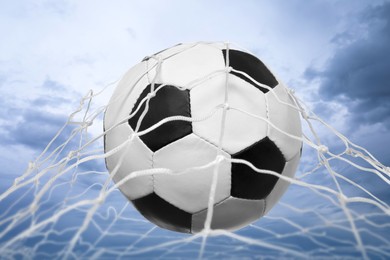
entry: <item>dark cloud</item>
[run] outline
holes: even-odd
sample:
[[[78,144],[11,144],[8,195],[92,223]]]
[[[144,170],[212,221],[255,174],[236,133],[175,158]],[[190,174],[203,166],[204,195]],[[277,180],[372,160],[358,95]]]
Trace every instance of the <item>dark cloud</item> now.
[[[27,109],[23,115],[23,119],[14,125],[9,125],[0,142],[2,146],[13,145],[23,146],[39,153],[43,151],[52,139],[65,124],[68,118],[66,115],[59,115],[37,109]],[[80,140],[80,133],[69,139],[78,126],[71,125],[67,125],[60,134],[54,141],[50,147],[49,152],[53,150],[66,142],[68,142],[64,149],[62,150],[60,158],[68,155],[70,152],[78,149]],[[84,170],[104,170],[104,160],[94,160],[83,163],[80,167]],[[83,141],[87,138],[91,140],[91,136],[84,133],[83,136]],[[102,148],[102,144],[97,143],[93,145],[96,150],[100,144]],[[76,161],[72,161],[73,164]]]
[[[7,144],[13,144],[24,145],[30,148],[38,150],[43,150],[50,141],[54,136],[57,131],[65,124],[66,120],[66,116],[60,116],[46,112],[41,111],[33,109],[26,109],[23,115],[23,119],[17,123],[8,127],[8,133],[5,140]],[[58,140],[58,142],[66,141],[62,138],[64,140]],[[71,130],[67,130],[69,135]]]
[[[359,17],[358,23],[353,25],[351,30],[338,35],[333,39],[333,43],[337,45],[337,49],[333,57],[329,59],[325,67],[322,71],[310,70],[306,70],[306,77],[313,79],[320,79],[321,83],[320,88],[320,96],[327,100],[338,100],[347,104],[352,115],[353,123],[365,123],[369,124],[381,122],[388,128],[390,128],[390,3],[382,4],[384,5],[367,8]]]
[[[52,109],[71,102],[70,98],[66,98],[66,89],[58,82],[47,79],[41,84],[45,94],[36,98],[26,99],[22,102],[14,102],[8,98],[0,97],[0,100],[3,105],[2,109],[0,113],[0,118],[3,123],[2,126],[2,130],[3,134],[0,139],[0,143],[10,145],[14,144],[19,145],[23,145],[35,150],[42,150],[60,128],[67,121],[67,115],[63,114],[53,114],[48,108]]]
[[[20,103],[15,103],[3,97],[0,97],[0,102],[4,105],[0,111],[0,134],[0,145],[6,150],[7,147],[23,147],[35,152],[38,154],[43,151],[52,139],[62,127],[66,124],[69,115],[61,112],[60,108],[72,106],[77,108],[71,93],[61,84],[47,78],[42,85],[45,94],[35,98],[25,100]],[[49,149],[49,152],[66,142],[79,125],[67,125],[60,134],[54,141]],[[60,158],[68,155],[70,151],[76,150],[79,146],[80,138],[81,134],[77,134],[76,137],[71,138],[68,143],[62,151]],[[80,166],[85,170],[103,170],[104,162],[95,160],[87,162]],[[92,136],[83,132],[83,140]],[[96,143],[94,148],[102,147],[102,144]],[[53,112],[54,107],[57,112]]]

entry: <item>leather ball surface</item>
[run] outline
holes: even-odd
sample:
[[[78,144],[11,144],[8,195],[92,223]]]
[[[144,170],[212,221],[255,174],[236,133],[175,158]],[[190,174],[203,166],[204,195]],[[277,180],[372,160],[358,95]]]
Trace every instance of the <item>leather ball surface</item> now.
[[[223,43],[195,43],[177,45],[146,58],[127,72],[116,88],[107,107],[104,119],[105,139],[105,152],[115,152],[106,157],[106,166],[116,184],[135,173],[156,168],[155,173],[130,178],[118,187],[143,216],[160,227],[179,232],[196,233],[203,229],[207,211],[216,158],[224,158],[219,162],[211,229],[237,230],[255,221],[268,212],[283,195],[289,184],[276,176],[256,171],[246,164],[233,162],[229,159],[243,159],[259,169],[269,170],[281,175],[293,177],[300,160],[302,143],[299,139],[302,133],[299,113],[285,87],[258,58],[244,51],[232,48]],[[173,174],[160,174],[157,169],[170,169]]]

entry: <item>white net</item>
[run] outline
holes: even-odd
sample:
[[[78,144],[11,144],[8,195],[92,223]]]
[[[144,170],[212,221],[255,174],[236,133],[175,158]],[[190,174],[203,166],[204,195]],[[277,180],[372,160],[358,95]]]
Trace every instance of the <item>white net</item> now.
[[[300,138],[304,143],[302,160],[295,178],[281,177],[292,184],[279,203],[265,216],[256,222],[236,232],[208,229],[213,211],[209,210],[205,230],[195,235],[177,233],[158,228],[142,217],[121,193],[117,187],[123,183],[114,184],[106,170],[104,159],[122,148],[104,154],[103,143],[102,120],[106,106],[98,107],[93,101],[102,94],[90,91],[81,101],[79,106],[43,151],[28,167],[24,173],[16,178],[12,186],[0,192],[0,256],[5,259],[69,259],[102,258],[117,259],[135,257],[163,259],[190,258],[256,259],[283,258],[303,258],[336,259],[363,258],[390,259],[390,214],[389,199],[390,169],[379,162],[366,150],[350,141],[316,115],[291,91],[288,91],[301,115],[304,135]],[[133,173],[125,181],[142,174],[157,174],[157,171],[146,171]],[[164,169],[159,174],[171,174],[168,169]],[[214,196],[210,196],[209,205],[213,205]],[[191,118],[176,118],[175,120],[195,120]],[[57,140],[66,140],[59,145],[55,145]],[[220,161],[216,160],[211,163],[216,166]],[[276,174],[272,172],[265,173],[260,169],[255,169],[266,174]],[[114,83],[103,90],[113,88]]]

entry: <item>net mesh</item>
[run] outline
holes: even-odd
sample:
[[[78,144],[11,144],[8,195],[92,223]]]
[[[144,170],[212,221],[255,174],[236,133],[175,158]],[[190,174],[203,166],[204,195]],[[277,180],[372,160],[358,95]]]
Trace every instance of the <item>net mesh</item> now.
[[[265,216],[256,222],[236,232],[210,229],[218,164],[227,158],[216,157],[207,167],[215,168],[209,203],[209,209],[204,231],[194,235],[176,233],[158,228],[143,218],[119,191],[117,187],[139,175],[158,174],[174,174],[170,169],[157,169],[134,172],[122,181],[115,184],[106,170],[104,160],[108,156],[123,149],[124,144],[107,153],[102,149],[105,132],[101,132],[103,115],[107,106],[99,106],[93,102],[116,84],[111,84],[98,93],[90,91],[81,99],[80,104],[38,157],[28,165],[27,170],[15,179],[14,183],[0,194],[0,256],[5,259],[48,259],[110,258],[116,259],[138,257],[164,259],[187,258],[261,259],[276,258],[310,258],[331,259],[365,258],[390,259],[390,214],[389,199],[390,169],[382,164],[364,148],[355,144],[320,118],[298,98],[292,90],[287,90],[302,118],[303,136],[298,138],[304,142],[301,164],[294,178],[277,175],[292,184],[279,203]],[[142,135],[171,120],[206,120],[197,118],[174,117],[163,120],[145,131],[135,134]],[[246,163],[261,174],[277,174],[258,169],[246,161],[230,159],[232,163]],[[222,104],[216,109],[236,109]],[[221,127],[220,144],[223,139],[223,127]],[[270,87],[257,83],[266,89]],[[230,68],[221,73],[230,72]],[[66,140],[59,144],[57,140]]]

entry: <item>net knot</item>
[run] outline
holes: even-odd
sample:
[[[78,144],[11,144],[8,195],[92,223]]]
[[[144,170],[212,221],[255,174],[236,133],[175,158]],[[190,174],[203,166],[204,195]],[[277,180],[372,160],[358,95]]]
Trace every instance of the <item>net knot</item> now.
[[[307,115],[306,111],[301,111],[301,115],[303,119],[307,120],[308,118],[308,113]]]
[[[322,153],[326,153],[330,150],[329,149],[328,147],[324,145],[320,145],[319,147],[318,145],[318,151]]]
[[[337,194],[337,196],[339,200],[339,201],[342,206],[346,204],[348,198],[344,195],[344,194],[341,193]]]
[[[84,123],[84,127],[88,127],[92,125],[94,123],[91,121],[85,121]]]
[[[287,92],[291,94],[295,94],[295,89],[289,88],[287,88]]]
[[[218,163],[220,163],[226,158],[222,155],[217,155],[215,160],[217,164]]]
[[[128,138],[129,142],[132,142],[136,135],[136,133],[131,133],[133,134],[130,134]]]
[[[84,97],[84,99],[88,99],[92,98],[94,93],[92,89],[90,89]]]
[[[230,107],[229,103],[224,103],[223,106],[224,111],[225,110],[229,110],[230,108]]]
[[[17,185],[19,182],[24,180],[24,177],[22,176],[20,177],[18,177],[14,179],[14,185]]]
[[[76,154],[75,151],[70,151],[67,156],[68,160],[72,159],[75,155]]]
[[[37,211],[38,207],[36,203],[32,203],[30,206],[30,209],[31,213],[35,213]]]
[[[234,69],[230,66],[229,66],[225,68],[225,72],[228,73],[229,73]]]
[[[32,169],[36,168],[36,163],[32,161],[31,160],[28,164],[28,169],[30,170],[34,170]]]
[[[96,202],[97,204],[102,205],[104,203],[105,199],[104,195],[102,194],[97,198]]]
[[[155,91],[153,91],[151,92],[147,95],[148,100],[149,99],[150,99],[156,96],[156,92]]]

